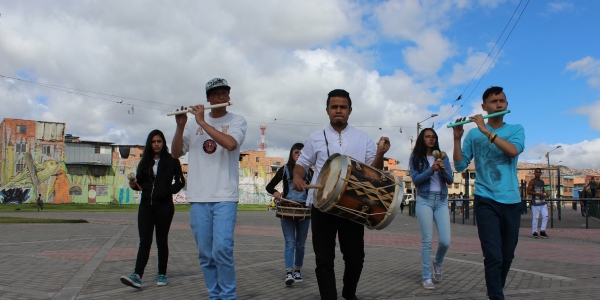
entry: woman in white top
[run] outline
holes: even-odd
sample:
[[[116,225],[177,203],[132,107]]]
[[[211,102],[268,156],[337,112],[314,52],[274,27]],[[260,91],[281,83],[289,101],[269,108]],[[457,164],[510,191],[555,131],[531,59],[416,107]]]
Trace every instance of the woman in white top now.
[[[417,187],[416,212],[422,235],[422,249],[421,253],[422,265],[422,284],[425,289],[435,289],[433,282],[438,282],[442,280],[442,272],[441,267],[446,253],[450,244],[450,224],[448,206],[448,193],[447,184],[453,183],[452,172],[448,158],[440,159],[433,157],[432,152],[439,149],[439,145],[435,131],[430,128],[426,128],[419,135],[409,161],[412,180]],[[439,243],[434,261],[431,267],[430,258],[434,221],[438,230]],[[433,281],[431,269],[433,267]]]

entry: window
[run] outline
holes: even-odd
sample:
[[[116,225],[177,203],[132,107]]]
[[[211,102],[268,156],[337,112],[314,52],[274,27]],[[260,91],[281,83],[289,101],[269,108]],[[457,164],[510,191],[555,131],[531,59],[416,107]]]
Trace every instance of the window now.
[[[256,157],[256,162],[260,162],[260,157]]]
[[[18,125],[16,126],[16,130],[17,132],[15,133],[22,134],[26,134],[27,130],[27,126],[25,125]]]
[[[94,176],[99,177],[97,176],[102,176],[106,175],[106,168],[101,166],[92,166],[88,168],[90,169],[89,170],[91,175]]]
[[[100,154],[100,149],[102,148],[98,145],[97,144],[94,148],[94,153],[99,154]]]
[[[27,144],[25,143],[16,143],[16,152],[26,152],[27,150]]]
[[[389,169],[389,167],[388,166],[384,166],[383,170],[386,171],[390,170]]]
[[[83,168],[80,166],[75,165],[71,166],[67,166],[67,170],[68,174],[73,175],[83,175]]]
[[[25,165],[23,164],[17,164],[16,167],[16,172],[18,173],[23,172],[23,171],[25,167]]]
[[[78,196],[78,195],[82,195],[82,191],[81,187],[77,186],[72,186],[74,187],[71,187],[69,191],[69,195]]]
[[[280,166],[280,162],[278,161],[277,161],[273,164],[276,166]]]
[[[42,148],[42,153],[45,154],[50,154],[51,152],[51,146],[47,145],[43,145]]]
[[[459,184],[458,183],[454,183],[454,189],[458,189],[459,188]]]

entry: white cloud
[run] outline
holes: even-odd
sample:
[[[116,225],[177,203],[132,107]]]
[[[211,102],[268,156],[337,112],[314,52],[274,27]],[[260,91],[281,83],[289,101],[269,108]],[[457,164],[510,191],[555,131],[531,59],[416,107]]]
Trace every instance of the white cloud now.
[[[454,8],[455,3],[444,1],[431,1],[427,2],[392,0],[383,4],[375,9],[375,14],[380,24],[383,33],[390,38],[414,42],[415,46],[406,47],[402,52],[407,63],[415,72],[422,73],[426,75],[434,75],[440,70],[444,61],[455,54],[452,45],[441,31],[446,28],[449,22],[450,9]],[[458,2],[459,6],[465,3]]]
[[[452,73],[450,75],[448,81],[452,84],[459,84],[468,82],[472,79],[477,79],[481,78],[486,71],[490,66],[492,62],[492,58],[487,58],[487,53],[480,52],[470,53],[463,65],[458,63],[454,64]]]
[[[547,4],[546,7],[545,11],[539,13],[543,16],[548,16],[560,13],[566,11],[571,11],[574,9],[574,5],[572,3],[565,1],[554,1]]]
[[[579,114],[586,115],[589,119],[590,126],[594,129],[600,131],[600,118],[597,117],[600,115],[600,101],[596,101],[590,105],[577,108],[574,112]]]
[[[600,88],[600,60],[597,60],[590,56],[581,59],[573,62],[569,62],[566,67],[566,70],[575,71],[578,76],[583,76],[588,77],[587,82],[589,85],[595,88]]]
[[[524,151],[523,156],[534,157],[539,157],[539,163],[547,163],[546,153],[552,151],[550,154],[550,164],[554,165],[559,163],[572,168],[581,169],[600,168],[600,162],[596,157],[599,150],[600,152],[600,139],[594,139],[592,140],[585,140],[581,142],[573,144],[560,144],[554,145],[540,144],[529,148]],[[560,148],[553,150],[560,145]]]

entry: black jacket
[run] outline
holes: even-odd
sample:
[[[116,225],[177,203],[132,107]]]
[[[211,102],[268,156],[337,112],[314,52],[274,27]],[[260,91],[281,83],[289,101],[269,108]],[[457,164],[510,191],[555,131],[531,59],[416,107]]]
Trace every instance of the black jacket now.
[[[147,168],[142,169],[141,164],[138,167],[136,178],[137,182],[142,188],[142,192],[140,204],[150,205],[168,202],[172,202],[172,195],[178,193],[185,185],[185,180],[179,160],[169,156],[163,157],[159,161],[156,178],[154,175],[153,169],[153,163],[149,164]]]

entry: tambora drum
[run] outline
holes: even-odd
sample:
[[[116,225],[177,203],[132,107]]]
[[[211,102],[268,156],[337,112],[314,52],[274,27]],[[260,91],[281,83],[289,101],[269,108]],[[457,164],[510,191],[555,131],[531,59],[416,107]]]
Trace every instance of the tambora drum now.
[[[321,211],[342,217],[364,225],[370,229],[382,229],[389,225],[397,213],[403,193],[402,183],[395,174],[384,172],[360,162],[348,156],[336,153],[330,156],[323,166],[318,177],[315,185],[320,186],[314,190],[314,205]]]
[[[299,220],[310,219],[310,208],[298,202],[284,199],[284,200],[278,202],[276,206],[276,216],[280,218],[295,220]]]

